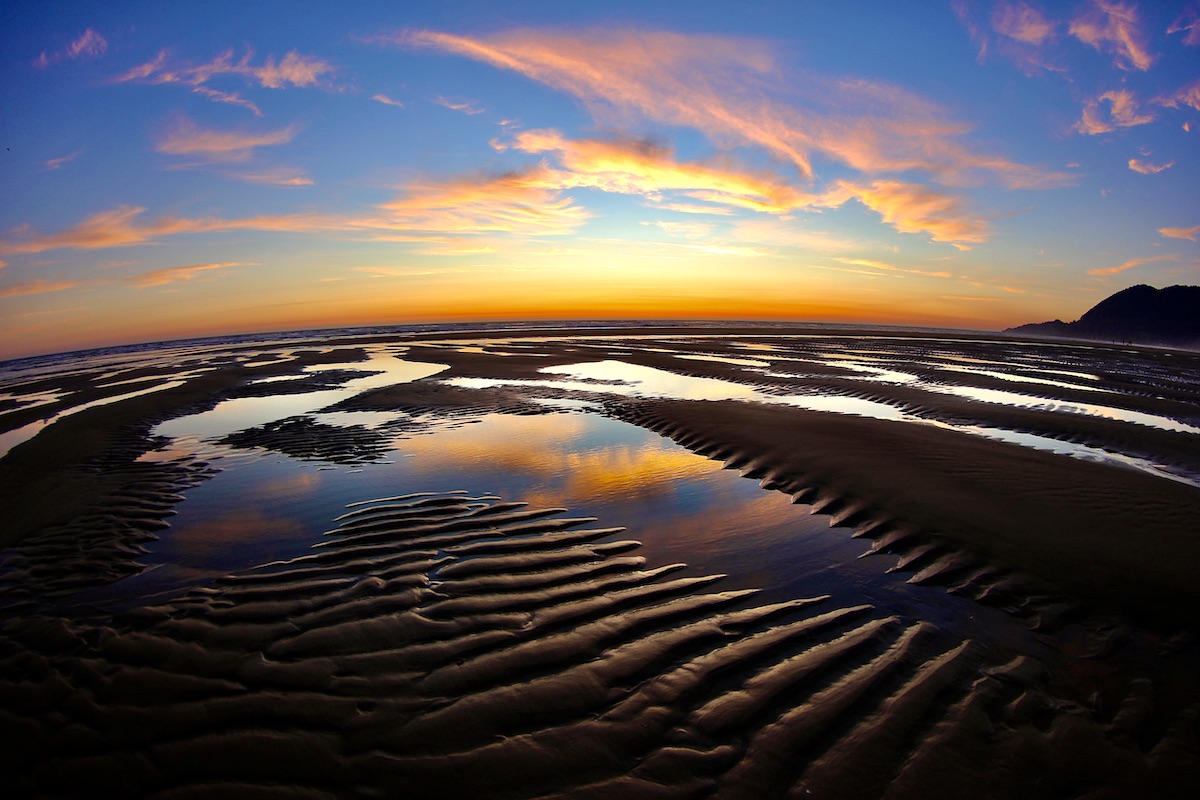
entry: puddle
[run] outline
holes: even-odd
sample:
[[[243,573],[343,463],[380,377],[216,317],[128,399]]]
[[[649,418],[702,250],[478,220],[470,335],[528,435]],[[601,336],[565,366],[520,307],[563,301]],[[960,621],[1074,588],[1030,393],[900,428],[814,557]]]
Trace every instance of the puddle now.
[[[975,425],[936,422],[909,414],[888,403],[829,394],[795,395],[771,395],[743,385],[717,379],[683,376],[655,368],[609,360],[605,361],[542,368],[539,373],[565,376],[576,380],[531,380],[455,378],[444,383],[469,388],[487,388],[504,385],[617,395],[625,397],[701,400],[730,400],[787,405],[808,410],[853,415],[912,424],[932,424],[971,435],[982,436],[1061,455],[1135,468],[1156,476],[1195,485],[1200,483],[1190,477],[1173,473],[1146,459],[1040,436]],[[1167,418],[1099,406],[1047,403],[1047,410],[1053,413],[1084,409],[1076,413],[1093,413],[1125,421],[1150,424],[1181,432],[1200,432],[1191,426]],[[971,388],[930,385],[930,389],[963,395],[988,402],[1003,401],[1011,406],[1013,397],[1028,404],[1030,398],[1019,394]]]
[[[365,498],[424,492],[447,493],[460,490],[528,503],[531,508],[567,508],[570,517],[597,517],[585,527],[629,529],[605,538],[612,540],[636,539],[642,546],[629,554],[644,557],[650,567],[683,562],[689,575],[725,574],[721,589],[762,588],[761,602],[827,593],[852,599],[866,592],[883,605],[917,593],[937,593],[883,573],[896,562],[892,556],[859,559],[868,546],[784,494],[762,490],[758,483],[642,428],[591,413],[528,416],[491,414],[461,428],[448,426],[401,441],[385,461],[346,468],[295,461],[279,453],[258,453],[217,463],[224,470],[186,493],[168,530],[148,546],[150,552],[138,559],[148,570],[109,586],[79,595],[78,601],[123,606],[174,593],[239,569],[308,554],[347,506]]]
[[[1200,428],[1163,416],[1100,405],[1042,399],[1007,391],[963,386],[951,386],[934,384],[921,387],[934,391],[964,397],[982,402],[1050,412],[1104,417],[1167,430],[1196,434],[1200,434]]]
[[[1094,386],[1085,385],[1004,372],[971,368],[953,365],[940,365],[941,369],[993,378],[1010,382],[1042,385],[1093,392],[1108,392],[1109,390]],[[1060,372],[1056,374],[1070,375],[1075,374],[1086,379],[1097,380],[1095,376],[1082,375],[1077,373]]]
[[[220,403],[212,409],[201,413],[172,419],[157,426],[152,433],[172,438],[187,437],[220,438],[238,431],[297,415],[310,413],[368,390],[429,377],[447,369],[446,365],[405,361],[384,352],[375,352],[365,361],[318,365],[305,368],[305,374],[342,370],[369,371],[375,374],[349,380],[339,388],[305,393],[231,399]]]

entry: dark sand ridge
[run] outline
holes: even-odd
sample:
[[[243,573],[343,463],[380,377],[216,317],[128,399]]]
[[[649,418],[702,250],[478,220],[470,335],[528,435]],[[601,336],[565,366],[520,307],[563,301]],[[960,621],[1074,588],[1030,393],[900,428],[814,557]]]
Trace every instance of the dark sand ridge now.
[[[1178,620],[1195,621],[1195,600],[1200,597],[1194,566],[1200,563],[1200,489],[1133,471],[1072,459],[927,426],[732,402],[680,401],[645,401],[631,404],[623,417],[764,478],[768,483],[788,492],[808,491],[838,499],[840,505],[854,507],[863,520],[887,520],[891,527],[930,533],[1025,570],[1092,599],[1111,599],[1149,608]]]
[[[0,663],[13,682],[0,684],[0,762],[17,794],[178,798],[229,796],[325,798],[375,796],[527,798],[994,797],[1171,797],[1200,777],[1194,710],[1157,721],[1149,681],[1136,682],[1104,712],[1063,701],[1049,689],[1036,659],[995,653],[917,620],[882,615],[866,605],[837,607],[821,596],[756,606],[753,591],[721,591],[718,576],[679,577],[680,565],[647,566],[619,531],[493,498],[452,495],[389,498],[354,506],[314,554],[236,574],[165,606],[134,610],[101,627],[42,616],[10,620],[0,643]]]

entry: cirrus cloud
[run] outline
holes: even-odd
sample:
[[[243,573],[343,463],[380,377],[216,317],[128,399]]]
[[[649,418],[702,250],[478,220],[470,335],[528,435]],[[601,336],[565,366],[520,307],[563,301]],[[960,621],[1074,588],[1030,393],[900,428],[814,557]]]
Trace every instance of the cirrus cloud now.
[[[40,53],[34,64],[37,68],[44,68],[53,63],[66,59],[78,59],[95,57],[101,55],[107,50],[108,42],[103,36],[91,28],[87,28],[83,33],[69,44],[64,50],[49,54],[44,51]]]
[[[1075,126],[1076,130],[1085,135],[1096,135],[1113,131],[1118,128],[1131,127],[1146,124],[1154,121],[1154,115],[1140,112],[1137,100],[1132,91],[1125,89],[1107,91],[1096,98],[1085,102],[1081,120]]]
[[[96,213],[58,233],[36,235],[25,225],[0,244],[0,254],[31,254],[60,249],[92,250],[152,244],[167,236],[237,230],[303,232],[336,229],[345,225],[339,218],[310,214],[284,215],[275,216],[265,215],[239,219],[162,217],[149,221],[142,221],[145,207],[119,206],[113,209]]]
[[[82,284],[77,281],[50,281],[40,279],[10,285],[5,287],[0,287],[0,299],[23,296],[56,292],[74,288]]]
[[[1179,261],[1178,257],[1172,254],[1166,254],[1157,256],[1131,259],[1117,266],[1106,268],[1099,268],[1088,270],[1088,275],[1099,276],[1105,276],[1115,274],[1149,263],[1164,261]]]
[[[165,268],[152,271],[129,277],[125,281],[141,288],[160,286],[182,281],[191,281],[213,270],[222,270],[234,267],[247,266],[258,266],[256,262],[222,262]]]
[[[1156,57],[1148,51],[1145,35],[1141,28],[1137,7],[1117,0],[1091,0],[1090,6],[1069,23],[1069,33],[1085,43],[1100,51],[1106,51],[1114,56],[1114,65],[1123,70],[1136,69],[1142,71],[1149,70]]]
[[[579,99],[597,119],[621,124],[637,118],[698,129],[720,147],[754,145],[795,166],[805,179],[816,179],[815,155],[871,174],[920,170],[947,184],[963,184],[987,177],[1014,188],[1064,184],[1069,178],[975,151],[961,141],[969,127],[951,119],[943,109],[897,86],[855,78],[784,75],[766,42],[725,36],[680,34],[671,32],[599,29],[576,31],[523,30],[473,38],[426,30],[408,31],[384,39],[397,45],[443,51],[514,71]]]
[[[1200,236],[1200,225],[1187,228],[1179,227],[1163,227],[1158,229],[1160,235],[1169,238],[1185,239],[1192,241],[1197,241],[1198,236]]]
[[[1164,171],[1175,165],[1174,162],[1168,162],[1164,164],[1156,164],[1134,158],[1128,160],[1128,165],[1131,170],[1144,174],[1156,174]]]
[[[934,241],[949,243],[961,250],[971,249],[969,245],[986,241],[990,232],[987,221],[970,211],[962,197],[937,190],[931,187],[892,180],[877,180],[869,183],[838,181],[821,201],[822,205],[837,207],[853,199],[880,215],[884,221],[903,233],[926,233]]]
[[[249,50],[235,62],[232,50],[225,51],[210,61],[199,65],[173,65],[168,50],[162,50],[153,60],[134,67],[113,79],[116,82],[135,82],[155,84],[181,84],[213,101],[236,105],[249,109],[259,117],[262,112],[256,104],[237,93],[209,86],[210,82],[228,76],[240,77],[244,82],[271,89],[316,87],[329,86],[328,77],[337,71],[334,65],[318,57],[304,55],[291,51],[278,61],[270,55],[259,64],[254,64],[254,52]]]
[[[189,119],[183,118],[155,142],[155,151],[171,155],[194,156],[213,162],[243,162],[249,160],[254,149],[258,147],[286,144],[294,138],[297,129],[294,125],[278,130],[257,132],[243,131],[224,131],[201,128]]]
[[[692,199],[769,213],[784,213],[813,202],[814,197],[800,192],[771,175],[755,175],[734,169],[677,161],[669,148],[642,140],[568,140],[555,130],[533,130],[517,133],[510,143],[492,142],[497,149],[509,148],[532,154],[550,153],[556,156],[561,168],[557,174],[563,188],[594,188],[609,192],[643,195],[660,199],[664,193],[675,192]]]

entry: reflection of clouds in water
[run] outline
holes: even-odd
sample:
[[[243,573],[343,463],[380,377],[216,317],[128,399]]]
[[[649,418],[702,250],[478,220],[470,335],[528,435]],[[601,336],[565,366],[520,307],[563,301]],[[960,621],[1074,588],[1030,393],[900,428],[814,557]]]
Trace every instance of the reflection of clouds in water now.
[[[298,472],[292,475],[282,476],[257,484],[254,491],[248,495],[256,501],[265,501],[276,502],[288,500],[311,493],[322,483],[322,477],[319,473],[305,472]]]
[[[182,555],[192,566],[200,566],[211,560],[226,556],[229,551],[244,547],[249,544],[258,545],[265,541],[296,538],[304,535],[304,525],[298,520],[248,508],[237,508],[222,514],[196,521],[184,528],[171,534],[171,548],[177,558]]]
[[[669,492],[678,481],[716,470],[712,463],[658,437],[649,438],[630,425],[592,416],[557,414],[538,417],[492,416],[462,431],[445,431],[433,436],[416,437],[403,443],[402,454],[413,457],[412,470],[423,472],[447,472],[471,463],[495,473],[535,477],[538,488],[554,488],[560,497],[550,505],[562,503],[561,496],[605,498],[619,496],[642,497]]]
[[[446,365],[404,361],[387,354],[375,352],[365,361],[308,366],[303,371],[309,374],[347,370],[369,372],[373,374],[348,380],[339,388],[300,393],[238,398],[222,401],[210,410],[169,420],[155,427],[154,434],[176,438],[190,435],[218,438],[243,430],[294,416],[313,412],[368,390],[421,379],[447,369]]]

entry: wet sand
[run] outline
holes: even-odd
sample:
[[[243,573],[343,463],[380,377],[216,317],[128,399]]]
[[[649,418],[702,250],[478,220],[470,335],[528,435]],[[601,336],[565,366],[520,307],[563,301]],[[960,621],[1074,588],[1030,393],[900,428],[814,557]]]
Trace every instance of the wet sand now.
[[[921,374],[919,383],[865,382],[838,360],[811,357],[835,340],[827,330],[641,328],[635,331],[560,331],[395,335],[406,359],[449,365],[434,377],[363,392],[333,410],[398,410],[414,416],[396,431],[413,435],[484,414],[565,413],[535,401],[580,399],[806,502],[913,583],[936,586],[979,605],[979,614],[941,628],[939,608],[887,609],[810,594],[770,603],[720,577],[642,558],[636,531],[476,492],[414,494],[352,503],[311,554],[238,572],[177,597],[110,616],[69,605],[74,592],[137,572],[141,544],[163,534],[177,499],[216,468],[196,457],[146,462],[155,424],[272,385],[248,382],[355,359],[357,341],[267,366],[232,358],[180,386],[65,416],[0,460],[8,560],[0,580],[1,762],[19,794],[60,795],[334,797],[393,795],[455,797],[1171,797],[1200,778],[1200,648],[1196,646],[1200,522],[1200,435],[1092,415],[983,403],[937,390],[941,381],[1012,390],[1012,381],[951,369],[974,358],[1042,379],[1053,374],[1037,364],[1011,366],[1034,345],[995,337],[960,337],[952,346],[913,333],[859,334],[857,346]],[[1090,374],[1085,388],[1019,383],[1031,402],[1090,402],[1200,425],[1200,357],[1193,354],[1054,344],[1057,368]],[[759,402],[643,397],[590,388],[498,384],[475,389],[444,380],[547,380],[542,368],[612,360],[717,380],[774,397],[824,394],[871,400],[912,418],[895,422]],[[343,464],[368,463],[392,446],[379,429],[329,426],[304,416],[239,431],[225,445]],[[1026,433],[1151,460],[1181,479],[1021,447],[948,427],[964,424]],[[771,362],[771,370],[685,356]],[[1016,634],[996,634],[994,613],[1011,620]]]

